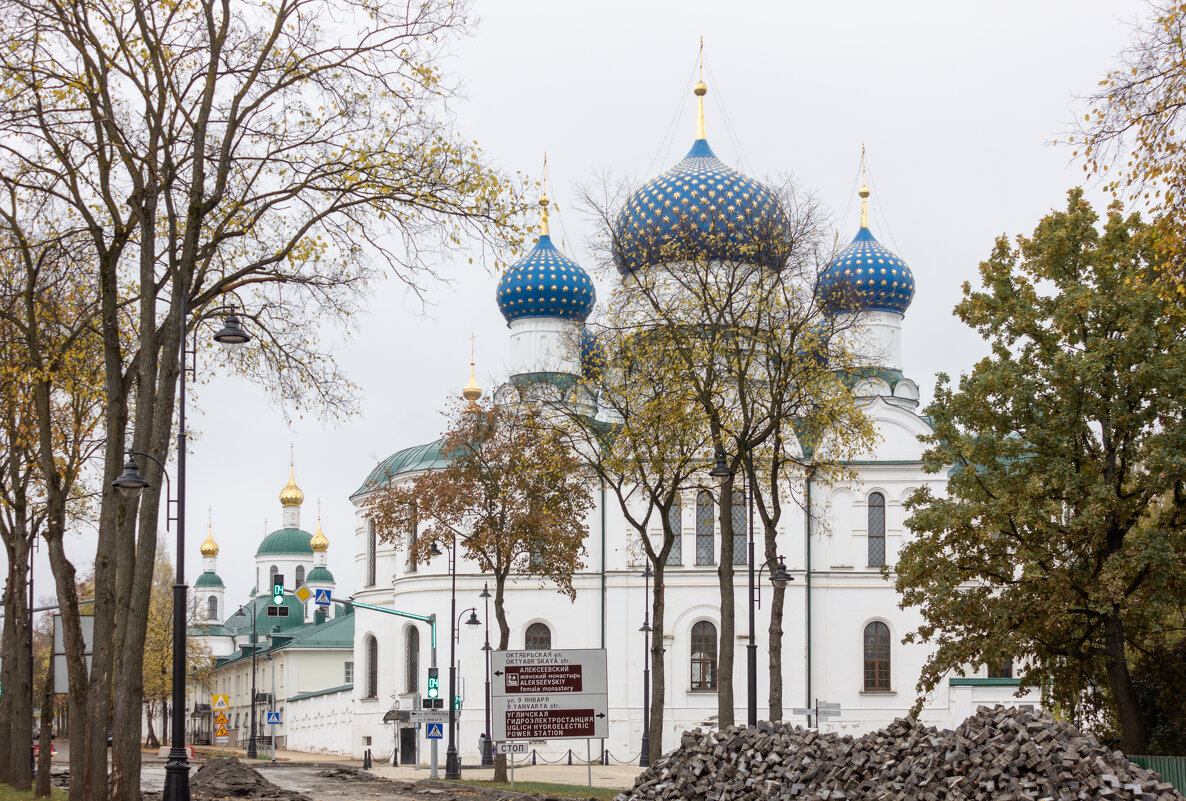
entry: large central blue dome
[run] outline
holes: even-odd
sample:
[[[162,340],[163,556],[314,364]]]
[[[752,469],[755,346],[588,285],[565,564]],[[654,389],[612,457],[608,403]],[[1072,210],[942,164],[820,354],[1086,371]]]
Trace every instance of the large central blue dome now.
[[[496,295],[499,308],[508,323],[523,317],[552,317],[584,322],[594,309],[596,294],[592,281],[585,270],[554,247],[547,233],[541,235],[532,250],[521,260],[506,271],[499,282]]]
[[[623,276],[645,267],[703,259],[739,262],[779,268],[785,259],[784,213],[775,194],[763,184],[740,173],[720,161],[704,139],[697,139],[684,159],[670,169],[642,185],[628,198],[614,225],[614,261]]]

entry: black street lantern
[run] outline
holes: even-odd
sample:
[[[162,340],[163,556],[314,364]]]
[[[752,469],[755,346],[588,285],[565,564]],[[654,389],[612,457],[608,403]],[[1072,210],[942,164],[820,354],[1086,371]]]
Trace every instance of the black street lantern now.
[[[716,452],[715,462],[714,466],[708,474],[720,483],[722,483],[733,476],[733,471],[727,466],[724,452],[718,449]]]
[[[469,626],[471,629],[479,627],[481,625],[481,621],[477,618],[476,613],[476,609],[471,610],[470,617],[465,621],[465,625]]]
[[[787,571],[783,558],[779,556],[779,562],[776,569],[772,573],[770,577],[771,582],[778,588],[785,588],[788,583],[794,580],[793,576]]]
[[[242,327],[240,319],[232,312],[225,318],[223,327],[212,338],[228,352],[236,350],[249,341],[251,337]]]
[[[121,475],[113,481],[112,486],[126,498],[133,499],[138,497],[142,490],[150,486],[150,482],[140,473],[138,464],[129,451],[128,458]]]

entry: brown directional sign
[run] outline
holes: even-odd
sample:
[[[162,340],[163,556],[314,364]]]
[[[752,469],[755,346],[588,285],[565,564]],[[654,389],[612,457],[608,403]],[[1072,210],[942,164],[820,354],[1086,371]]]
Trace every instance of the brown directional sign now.
[[[573,664],[530,665],[514,666],[508,665],[505,669],[505,693],[510,694],[563,693],[582,693],[582,664]]]
[[[608,736],[607,652],[602,649],[569,649],[563,650],[498,651],[490,655],[492,718],[492,739],[496,742],[525,739],[604,738]]]
[[[595,710],[591,708],[561,710],[554,709],[540,710],[506,710],[505,715],[506,737],[510,739],[539,739],[596,737],[596,725]]]

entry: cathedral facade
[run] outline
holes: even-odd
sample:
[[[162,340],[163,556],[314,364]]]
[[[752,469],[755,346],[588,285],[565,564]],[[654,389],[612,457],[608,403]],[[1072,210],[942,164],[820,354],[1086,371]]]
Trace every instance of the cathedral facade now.
[[[846,284],[860,301],[855,314],[857,354],[872,366],[851,389],[878,432],[877,445],[849,463],[856,478],[838,485],[801,477],[806,509],[790,503],[778,528],[778,549],[792,578],[785,595],[782,671],[784,718],[832,730],[861,732],[882,726],[909,711],[928,646],[901,641],[922,622],[915,610],[898,608],[899,596],[883,574],[910,535],[904,501],[922,485],[942,493],[946,477],[923,472],[921,438],[932,431],[919,409],[919,385],[907,375],[901,333],[916,288],[907,263],[875,239],[864,206],[870,190],[861,186],[862,214],[858,232],[817,277],[820,290]],[[450,563],[444,556],[419,565],[407,560],[407,543],[380,543],[362,508],[369,491],[443,466],[440,442],[414,443],[392,454],[367,475],[352,498],[358,510],[355,538],[356,600],[386,609],[439,618],[437,641],[425,622],[356,608],[352,752],[390,753],[390,742],[426,754],[423,734],[391,711],[419,708],[430,663],[439,666],[444,697],[450,647]],[[510,648],[606,648],[610,668],[610,729],[603,747],[614,761],[637,761],[642,740],[648,582],[630,539],[635,536],[613,497],[602,491],[584,525],[587,567],[573,578],[574,602],[526,577],[507,586],[505,608],[512,627]],[[735,553],[736,640],[720,640],[719,534],[711,491],[686,492],[677,511],[679,534],[666,571],[664,749],[676,746],[683,730],[716,723],[716,665],[723,648],[734,649],[735,720],[746,719],[747,568],[743,546]],[[597,297],[588,273],[554,246],[546,229],[546,194],[544,230],[533,247],[499,282],[496,299],[512,340],[510,373],[495,398],[514,397],[522,386],[537,382],[559,397],[566,391],[561,377],[581,374],[581,356],[567,344],[579,340]],[[683,161],[637,188],[617,217],[615,237],[624,244],[616,258],[621,272],[662,267],[652,261],[673,231],[663,210],[689,196],[701,199],[700,213],[713,216],[773,214],[771,191],[717,159],[704,132],[701,82],[697,137]],[[483,624],[473,629],[454,621],[461,702],[458,745],[464,764],[477,764],[480,735],[486,732],[486,659],[491,611],[483,594],[490,580],[462,556],[456,567],[457,610],[474,611]],[[1011,665],[969,666],[966,676],[952,676],[925,700],[920,717],[925,723],[952,727],[982,704],[1036,702],[1036,694],[1014,698],[1019,683]],[[765,642],[770,607],[764,603],[756,611],[759,719],[769,716]],[[817,702],[839,705],[839,714],[820,720],[792,709],[814,707]],[[531,744],[549,757],[564,753],[573,742]],[[710,259],[742,256],[705,251]]]

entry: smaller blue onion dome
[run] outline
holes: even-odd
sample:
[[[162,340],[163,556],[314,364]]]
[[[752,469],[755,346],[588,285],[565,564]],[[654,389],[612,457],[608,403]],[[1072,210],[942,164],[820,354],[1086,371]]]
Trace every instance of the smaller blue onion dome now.
[[[580,347],[580,360],[582,376],[586,381],[595,381],[600,375],[606,361],[606,357],[604,349],[598,341],[597,336],[587,329],[582,331]]]
[[[684,159],[670,169],[649,180],[632,193],[617,216],[613,229],[615,263],[623,277],[646,267],[702,260],[754,264],[779,269],[785,262],[788,253],[784,211],[775,193],[767,186],[724,164],[707,144],[702,100],[708,89],[702,81],[693,87],[698,102],[696,139]]]
[[[876,240],[868,226],[867,201],[870,191],[867,186],[862,186],[859,192],[862,200],[861,227],[851,243],[840,251],[817,278],[817,291],[823,300],[825,307],[838,311],[885,311],[904,314],[915,294],[915,281],[911,270],[901,258]]]
[[[588,273],[574,261],[557,250],[550,239],[547,216],[548,199],[546,194],[539,199],[543,210],[542,234],[528,254],[505,272],[499,282],[496,295],[500,311],[508,323],[524,317],[550,317],[584,322],[592,312],[596,301],[596,292]]]

